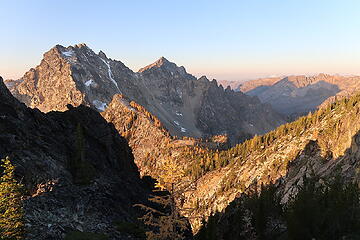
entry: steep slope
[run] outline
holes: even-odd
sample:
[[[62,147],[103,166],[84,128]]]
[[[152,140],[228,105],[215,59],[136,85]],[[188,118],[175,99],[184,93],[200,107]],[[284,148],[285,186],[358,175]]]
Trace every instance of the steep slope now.
[[[179,67],[163,57],[154,63],[140,70],[136,74],[119,61],[110,59],[102,52],[96,54],[83,43],[75,46],[65,47],[58,45],[46,53],[39,66],[29,71],[18,81],[7,83],[12,93],[19,99],[32,108],[38,108],[42,111],[47,112],[52,110],[65,111],[67,103],[76,106],[82,103],[103,112],[115,94],[121,94],[141,105],[158,118],[170,133],[177,136],[204,137],[221,134],[228,134],[232,142],[238,142],[249,136],[264,133],[283,123],[282,117],[271,109],[269,105],[263,104],[255,97],[250,97],[240,93],[235,93],[230,90],[225,90],[217,85],[216,81],[210,81],[204,77],[198,79],[187,73],[184,67]],[[224,113],[228,116],[228,121],[223,124]]]
[[[252,184],[260,185],[280,181],[281,185],[280,189],[282,198],[282,202],[286,202],[292,194],[296,193],[298,187],[301,183],[304,176],[314,175],[321,177],[329,177],[336,173],[351,181],[356,179],[359,162],[358,153],[358,133],[360,129],[359,119],[360,115],[360,98],[357,94],[349,99],[344,99],[333,104],[310,115],[301,118],[294,122],[283,125],[266,135],[249,140],[229,150],[217,152],[194,149],[191,155],[193,164],[188,170],[189,175],[196,181],[196,190],[190,193],[188,199],[185,203],[185,207],[192,207],[196,209],[190,214],[194,231],[199,228],[200,220],[195,216],[208,216],[218,211],[222,211],[228,204],[247,189]]]
[[[185,137],[179,138],[171,136],[168,131],[164,128],[159,119],[140,105],[122,95],[116,94],[106,110],[100,114],[109,122],[113,124],[120,134],[128,140],[129,144],[132,148],[136,163],[142,175],[148,175],[156,178],[158,173],[161,168],[162,164],[170,159],[174,159],[179,164],[183,166],[187,166],[191,163],[187,157],[187,153],[190,147],[195,146],[212,149],[220,149],[229,147],[226,136],[216,136],[206,141],[199,139]]]
[[[64,112],[50,112],[45,114],[36,109],[28,108],[13,97],[0,78],[0,157],[9,156],[15,165],[17,178],[22,180],[26,187],[25,213],[26,221],[27,239],[63,239],[64,235],[72,231],[78,231],[102,233],[107,235],[112,239],[133,239],[128,233],[122,233],[116,230],[115,221],[136,222],[136,216],[142,214],[132,206],[137,203],[145,203],[150,190],[141,180],[130,149],[125,139],[118,134],[113,125],[106,122],[98,112],[84,106],[72,107]]]
[[[294,117],[305,114],[318,108],[321,104],[326,105],[327,102],[331,102],[337,98],[348,96],[360,90],[360,77],[352,76],[342,76],[334,75],[320,74],[315,76],[289,76],[281,79],[277,78],[267,79],[261,79],[247,82],[240,86],[240,90],[252,96],[258,96],[261,101],[265,103],[269,103],[279,112]]]
[[[106,110],[100,114],[109,122],[113,124],[120,134],[126,138],[132,147],[136,163],[142,175],[149,175],[155,177],[158,166],[165,158],[169,156],[170,146],[173,139],[170,135],[162,126],[162,125],[158,119],[139,105],[134,102],[129,101],[125,96],[116,94]]]

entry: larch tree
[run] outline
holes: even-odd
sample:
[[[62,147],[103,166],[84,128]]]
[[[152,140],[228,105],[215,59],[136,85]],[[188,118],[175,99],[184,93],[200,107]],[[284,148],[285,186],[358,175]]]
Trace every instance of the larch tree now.
[[[23,186],[21,183],[17,182],[14,176],[15,167],[11,163],[10,159],[7,157],[1,160],[2,162],[1,166],[3,169],[3,173],[0,179],[0,238],[6,240],[15,240],[22,239],[24,235],[24,213],[22,201],[23,191]]]
[[[185,183],[183,180],[185,173],[173,160],[168,160],[162,166],[155,186],[156,188],[155,192],[160,192],[160,194],[154,195],[149,198],[148,200],[161,207],[162,210],[140,204],[136,205],[144,209],[146,211],[145,215],[141,218],[145,224],[156,230],[146,232],[147,238],[149,240],[153,240],[184,239],[189,226],[187,219],[180,214],[187,209],[182,209],[178,203],[184,202],[185,192],[189,191],[189,184]]]

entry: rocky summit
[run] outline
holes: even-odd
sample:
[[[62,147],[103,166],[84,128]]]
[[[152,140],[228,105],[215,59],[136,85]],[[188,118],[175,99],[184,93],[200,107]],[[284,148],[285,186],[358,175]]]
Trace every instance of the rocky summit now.
[[[162,57],[157,61],[141,69],[137,72],[133,72],[120,61],[110,59],[101,51],[97,54],[84,44],[80,44],[73,46],[65,47],[58,45],[45,53],[40,65],[30,70],[20,79],[16,81],[8,81],[7,85],[14,95],[28,106],[46,112],[54,110],[65,111],[67,103],[78,107],[81,103],[101,112],[105,110],[115,94],[121,94],[141,105],[159,119],[164,126],[172,135],[179,136],[201,137],[206,138],[213,135],[227,134],[232,143],[236,143],[256,134],[261,134],[273,129],[284,122],[283,117],[272,109],[269,104],[262,104],[257,97],[253,97],[218,86],[215,80],[210,81],[205,76],[198,79],[186,72],[184,67],[179,67],[175,64]]]

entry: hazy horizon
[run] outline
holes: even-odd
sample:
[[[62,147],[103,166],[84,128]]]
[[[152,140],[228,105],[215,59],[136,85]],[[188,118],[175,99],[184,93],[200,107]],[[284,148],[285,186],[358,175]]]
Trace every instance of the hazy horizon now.
[[[29,1],[2,1],[2,12],[0,16],[0,26],[4,34],[0,41],[1,46],[0,73],[4,78],[18,79],[31,68],[37,66],[42,58],[42,54],[57,44],[66,46],[84,42],[97,53],[101,49],[111,58],[121,61],[131,69],[135,71],[153,62],[161,56],[165,56],[169,60],[185,67],[188,72],[198,77],[204,75],[218,80],[243,81],[272,76],[297,75],[315,75],[319,73],[350,75],[360,75],[360,46],[358,42],[360,34],[357,30],[360,25],[360,20],[357,16],[360,2],[356,1],[279,1],[227,1],[223,2],[209,1],[183,1],[179,2],[161,1],[141,1],[133,3],[110,1],[101,4],[94,1],[64,1],[61,5],[46,1],[28,2]]]

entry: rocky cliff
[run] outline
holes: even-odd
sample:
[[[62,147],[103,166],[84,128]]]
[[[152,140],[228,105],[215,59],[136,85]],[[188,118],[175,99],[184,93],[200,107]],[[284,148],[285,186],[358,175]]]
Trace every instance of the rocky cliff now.
[[[138,209],[133,208],[133,204],[146,202],[150,189],[141,180],[130,148],[124,138],[120,136],[112,124],[107,123],[97,111],[82,105],[77,107],[67,106],[71,109],[61,112],[50,112],[46,114],[36,109],[30,109],[13,97],[0,78],[0,157],[9,156],[15,165],[17,178],[23,182],[26,188],[25,211],[27,235],[26,239],[63,239],[65,235],[72,231],[91,232],[105,234],[111,239],[130,239],[134,238],[128,233],[118,231],[115,224],[117,221],[132,223],[137,222],[136,217],[141,215]],[[48,94],[45,89],[43,95]]]
[[[53,110],[64,111],[68,103],[77,106],[81,104],[87,105],[99,111],[104,111],[111,101],[115,94],[121,94],[141,105],[158,118],[170,133],[177,136],[204,137],[221,134],[228,134],[232,142],[235,143],[255,134],[263,134],[284,122],[281,116],[272,110],[271,105],[263,104],[255,97],[250,97],[240,93],[236,93],[229,89],[225,90],[214,81],[210,81],[205,77],[198,79],[187,73],[184,67],[179,67],[163,57],[154,63],[135,72],[131,70],[119,61],[109,59],[101,50],[97,55],[83,43],[75,46],[65,47],[58,45],[46,53],[39,66],[29,71],[19,80],[7,83],[11,91],[17,98],[33,108],[37,108],[45,112]],[[224,123],[224,115],[228,117]]]

